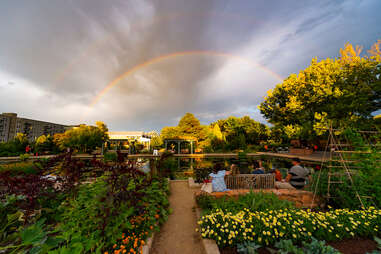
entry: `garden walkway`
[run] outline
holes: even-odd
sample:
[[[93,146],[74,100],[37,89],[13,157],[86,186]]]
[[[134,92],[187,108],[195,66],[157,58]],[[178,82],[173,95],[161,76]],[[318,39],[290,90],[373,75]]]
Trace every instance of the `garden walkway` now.
[[[172,213],[169,217],[168,220],[161,228],[160,232],[155,235],[151,253],[156,254],[203,254],[204,252],[199,234],[195,231],[197,224],[194,208],[195,206],[194,195],[194,190],[188,188],[188,184],[187,181],[170,181],[171,194],[169,198]]]

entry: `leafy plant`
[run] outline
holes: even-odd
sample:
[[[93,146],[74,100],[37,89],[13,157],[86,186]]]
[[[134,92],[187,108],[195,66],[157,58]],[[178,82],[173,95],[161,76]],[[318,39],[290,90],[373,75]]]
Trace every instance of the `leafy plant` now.
[[[303,245],[304,253],[309,254],[340,254],[340,252],[330,246],[327,246],[324,240],[320,241],[313,237],[311,242],[303,242]]]
[[[19,201],[24,199],[26,197],[13,195],[7,195],[4,201],[0,201],[0,246],[6,246],[18,242],[18,231],[22,228],[23,222],[23,213],[16,208],[15,203]]]
[[[257,248],[258,250],[261,246],[254,242],[245,242],[241,244],[237,244],[237,249],[238,253],[247,254],[256,254],[257,252]]]
[[[302,247],[301,247],[294,245],[292,240],[288,239],[289,240],[282,240],[276,243],[275,242],[275,247],[278,248],[278,253],[282,254],[286,254],[290,253],[295,254],[339,254],[341,253],[329,245],[328,247],[323,239],[323,241],[319,241],[313,237],[311,242],[303,242]]]
[[[293,244],[292,240],[288,239],[286,240],[282,240],[278,242],[275,243],[275,247],[278,248],[278,253],[283,254],[293,253],[294,254],[304,254],[304,251],[298,247]]]
[[[377,246],[377,250],[372,251],[370,254],[380,254],[381,252],[381,239],[377,237],[374,237],[375,242],[376,240]]]

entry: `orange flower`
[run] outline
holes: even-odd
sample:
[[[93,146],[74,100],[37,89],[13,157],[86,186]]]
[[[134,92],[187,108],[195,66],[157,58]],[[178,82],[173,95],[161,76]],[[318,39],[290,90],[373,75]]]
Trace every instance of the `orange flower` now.
[[[157,219],[160,217],[157,213],[155,216],[156,220]]]
[[[104,251],[104,254],[108,254],[107,250],[105,253]]]
[[[113,246],[114,250],[117,246],[117,244],[114,244]]]

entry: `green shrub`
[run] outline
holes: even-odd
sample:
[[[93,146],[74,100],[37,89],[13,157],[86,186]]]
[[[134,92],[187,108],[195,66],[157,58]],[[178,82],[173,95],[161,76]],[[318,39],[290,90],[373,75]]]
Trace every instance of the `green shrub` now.
[[[104,153],[104,162],[117,162],[117,153],[113,152],[108,152]]]
[[[27,161],[30,157],[30,155],[28,154],[22,154],[18,157],[20,157],[20,161]]]
[[[229,197],[218,198],[208,195],[199,195],[196,199],[197,204],[203,211],[203,213],[210,213],[218,209],[224,211],[229,212],[236,213],[244,209],[247,209],[253,212],[256,211],[261,211],[281,209],[290,208],[294,207],[293,203],[289,201],[285,200],[280,200],[275,194],[271,193],[262,193],[264,192],[255,193],[251,192],[245,195],[240,195],[237,199]]]
[[[26,174],[35,174],[39,169],[39,165],[37,162],[36,164],[32,162],[20,162],[16,163],[12,163],[8,164],[0,165],[0,172],[6,171],[10,171],[13,174],[25,173]]]

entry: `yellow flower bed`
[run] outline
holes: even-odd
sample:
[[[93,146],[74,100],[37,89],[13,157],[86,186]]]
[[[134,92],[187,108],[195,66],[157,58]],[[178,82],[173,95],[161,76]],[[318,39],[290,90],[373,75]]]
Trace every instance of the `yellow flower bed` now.
[[[370,207],[369,209],[359,210],[338,209],[327,212],[313,212],[309,210],[286,209],[278,210],[272,210],[261,212],[250,212],[247,208],[235,214],[218,210],[208,215],[202,217],[198,224],[200,225],[202,237],[215,240],[219,246],[230,246],[247,241],[255,242],[263,246],[272,245],[276,242],[283,239],[291,239],[295,242],[299,242],[303,240],[309,240],[312,236],[320,240],[325,240],[329,241],[355,237],[355,236],[368,237],[380,235],[379,231],[381,226],[381,210]]]

